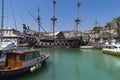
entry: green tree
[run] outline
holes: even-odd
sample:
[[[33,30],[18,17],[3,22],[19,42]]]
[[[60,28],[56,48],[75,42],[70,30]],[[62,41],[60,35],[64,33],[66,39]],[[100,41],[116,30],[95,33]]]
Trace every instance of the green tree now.
[[[106,26],[108,27],[109,33],[109,37],[111,43],[111,36],[112,38],[111,34],[111,30],[113,26],[113,24],[111,23],[107,23],[107,25]]]
[[[113,22],[117,25],[117,29],[116,29],[118,41],[120,41],[120,16],[116,18],[114,18]]]
[[[103,27],[101,26],[95,26],[92,31],[94,31],[94,36],[96,32],[98,34],[98,38],[100,38],[100,31],[101,31]]]

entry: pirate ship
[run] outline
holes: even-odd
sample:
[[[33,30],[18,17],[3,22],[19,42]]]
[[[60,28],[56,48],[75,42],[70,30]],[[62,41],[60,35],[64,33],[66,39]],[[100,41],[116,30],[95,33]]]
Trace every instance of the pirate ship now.
[[[40,21],[39,8],[38,11],[38,18],[37,16],[38,29],[39,31],[37,32],[30,30],[29,27],[27,27],[24,23],[23,28],[25,35],[29,35],[31,37],[27,37],[26,40],[27,42],[34,43],[34,46],[37,47],[65,47],[63,48],[67,47],[65,48],[74,47],[79,47],[80,45],[80,43],[81,45],[83,41],[81,40],[83,39],[78,36],[78,27],[80,22],[79,15],[80,1],[78,0],[77,7],[78,11],[77,18],[75,20],[76,24],[76,28],[74,34],[75,35],[70,38],[66,38],[64,34],[61,32],[55,32],[55,27],[56,23],[55,23],[57,19],[55,15],[56,3],[56,2],[57,1],[53,0],[53,17],[51,18],[52,24],[52,29],[53,29],[52,33],[50,33],[42,34],[40,31],[41,24],[40,24],[41,22]]]

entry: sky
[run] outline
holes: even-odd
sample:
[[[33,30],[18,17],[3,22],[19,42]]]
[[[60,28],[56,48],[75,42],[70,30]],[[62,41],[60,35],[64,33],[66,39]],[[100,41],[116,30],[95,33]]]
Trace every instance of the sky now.
[[[41,24],[43,26],[46,31],[51,32],[52,30],[52,23],[51,19],[53,15],[53,3],[52,5],[53,0],[3,0],[5,1],[4,16],[4,27],[10,27],[15,28],[17,27],[17,31],[18,30],[22,32],[23,31],[22,24],[24,24],[24,23],[28,26],[33,30],[38,31],[38,27],[36,22],[34,18],[37,18],[38,12],[38,6],[40,10]],[[115,18],[116,18],[120,16],[120,0],[80,0],[81,5],[79,11],[79,17],[81,21],[79,25],[79,31],[83,31],[93,29],[96,19],[98,22],[97,26],[103,26],[103,28],[106,24],[107,23],[112,21],[114,17]],[[75,30],[75,20],[77,16],[77,4],[78,0],[56,0],[56,16],[57,20],[56,22],[55,31],[60,31]],[[0,0],[0,17],[1,15],[1,8],[2,0]],[[15,24],[13,15],[14,13],[16,24],[18,26],[15,26]],[[42,28],[41,30],[41,32],[43,32]],[[12,6],[13,8],[13,13],[12,10]],[[31,15],[32,13],[32,17]]]

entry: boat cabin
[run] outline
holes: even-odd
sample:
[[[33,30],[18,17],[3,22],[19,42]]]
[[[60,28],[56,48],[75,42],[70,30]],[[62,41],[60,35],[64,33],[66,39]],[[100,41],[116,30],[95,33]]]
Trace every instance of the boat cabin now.
[[[23,67],[23,63],[27,61],[32,60],[39,56],[39,54],[40,56],[39,51],[33,50],[28,50],[26,51],[15,51],[9,52],[7,53],[6,58],[5,67],[8,69],[19,68]]]
[[[104,48],[109,49],[120,49],[120,45],[108,45],[104,46]]]

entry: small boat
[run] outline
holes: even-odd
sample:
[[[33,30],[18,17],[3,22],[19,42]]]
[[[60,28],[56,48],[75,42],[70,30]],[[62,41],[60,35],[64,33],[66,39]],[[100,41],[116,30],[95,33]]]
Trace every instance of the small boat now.
[[[94,49],[94,46],[80,46],[80,49]]]
[[[40,52],[36,50],[32,50],[34,49],[31,50],[27,50],[23,51],[19,50],[17,51],[13,51],[7,52],[6,57],[5,65],[0,66],[0,80],[6,78],[4,77],[9,77],[19,75],[23,73],[30,72],[35,72],[33,71],[37,70],[45,63],[49,56],[47,52],[43,53],[40,54]]]
[[[110,44],[105,44],[103,47],[102,51],[105,53],[113,55],[120,56],[120,44],[118,43],[119,44],[112,43]]]

